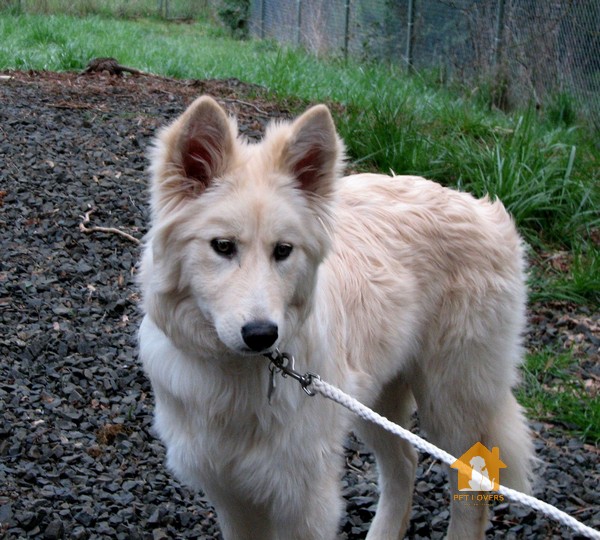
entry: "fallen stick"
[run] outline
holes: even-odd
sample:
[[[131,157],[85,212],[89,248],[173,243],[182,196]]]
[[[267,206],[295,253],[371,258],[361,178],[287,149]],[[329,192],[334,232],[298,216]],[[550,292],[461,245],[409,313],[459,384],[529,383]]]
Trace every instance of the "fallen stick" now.
[[[136,244],[140,244],[140,240],[127,233],[116,228],[108,227],[103,227],[97,226],[87,227],[86,224],[90,222],[90,215],[96,210],[92,208],[82,216],[81,215],[82,220],[79,225],[79,230],[86,234],[91,234],[97,232],[112,234],[117,234]]]
[[[124,73],[129,73],[134,75],[147,76],[167,81],[172,79],[126,66],[120,64],[117,59],[110,57],[101,57],[90,60],[84,70],[79,73],[82,75],[87,75],[93,73],[107,73],[114,76],[120,76]]]
[[[121,65],[115,58],[109,57],[102,57],[91,59],[82,73],[83,74],[105,71],[112,75],[122,75],[124,72],[139,75],[145,75],[145,73],[137,69]]]

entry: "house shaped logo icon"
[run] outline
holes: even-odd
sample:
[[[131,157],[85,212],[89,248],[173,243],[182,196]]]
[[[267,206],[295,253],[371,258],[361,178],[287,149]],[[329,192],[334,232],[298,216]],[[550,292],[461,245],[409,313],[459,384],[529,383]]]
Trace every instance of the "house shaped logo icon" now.
[[[500,485],[499,481],[500,473],[500,469],[508,467],[500,460],[499,447],[493,447],[491,451],[485,446],[479,442],[477,442],[450,466],[458,470],[458,491],[497,491]],[[473,471],[475,471],[482,476],[474,477]]]

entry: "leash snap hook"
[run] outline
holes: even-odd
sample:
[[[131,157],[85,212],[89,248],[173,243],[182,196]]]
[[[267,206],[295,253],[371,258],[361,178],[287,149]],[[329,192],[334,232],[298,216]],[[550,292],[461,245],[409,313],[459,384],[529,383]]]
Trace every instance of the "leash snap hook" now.
[[[295,363],[294,357],[288,353],[280,352],[277,348],[273,352],[264,354],[273,364],[270,369],[272,374],[277,371],[281,372],[282,377],[289,377],[299,382],[299,383],[306,394],[313,397],[316,393],[310,389],[313,379],[320,379],[319,375],[309,372],[302,374],[294,369]]]

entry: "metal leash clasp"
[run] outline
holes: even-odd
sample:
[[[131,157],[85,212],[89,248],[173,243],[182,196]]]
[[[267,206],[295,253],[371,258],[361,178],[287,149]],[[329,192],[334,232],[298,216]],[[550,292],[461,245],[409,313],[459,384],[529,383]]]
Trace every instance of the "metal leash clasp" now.
[[[316,393],[309,388],[314,378],[320,379],[319,375],[309,372],[302,374],[295,370],[295,361],[293,356],[288,353],[280,352],[277,348],[272,352],[263,355],[271,361],[269,368],[270,372],[268,394],[269,404],[275,387],[275,374],[280,372],[283,378],[290,377],[299,382],[305,393],[310,396],[314,396]]]

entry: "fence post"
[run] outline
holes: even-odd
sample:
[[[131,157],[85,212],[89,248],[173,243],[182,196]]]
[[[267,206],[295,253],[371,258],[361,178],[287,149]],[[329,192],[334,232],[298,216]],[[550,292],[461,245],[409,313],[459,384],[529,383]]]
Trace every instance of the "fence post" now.
[[[497,71],[501,61],[502,47],[503,43],[504,25],[505,0],[497,0],[497,12],[495,33],[494,46],[494,56],[493,61],[495,70],[496,69]]]
[[[297,31],[296,38],[296,42],[299,47],[301,44],[301,27],[302,5],[302,0],[297,0],[296,3],[297,10],[296,17]]]
[[[260,26],[260,35],[261,39],[265,39],[265,31],[266,13],[265,9],[266,0],[261,0],[261,10],[260,15],[261,19]]]
[[[349,52],[349,37],[350,15],[350,0],[345,0],[345,18],[344,41],[343,52],[345,60],[348,60]]]
[[[405,51],[407,67],[408,71],[413,71],[414,67],[414,27],[416,11],[416,0],[408,0],[407,34],[406,51]]]
[[[503,59],[504,32],[505,22],[505,0],[497,0],[497,12],[494,42],[492,73],[494,84],[492,91],[492,98],[491,105],[504,109],[508,106],[509,80],[507,76],[505,63]]]

